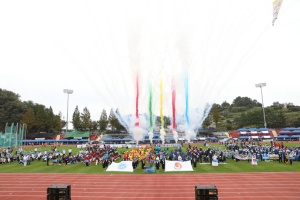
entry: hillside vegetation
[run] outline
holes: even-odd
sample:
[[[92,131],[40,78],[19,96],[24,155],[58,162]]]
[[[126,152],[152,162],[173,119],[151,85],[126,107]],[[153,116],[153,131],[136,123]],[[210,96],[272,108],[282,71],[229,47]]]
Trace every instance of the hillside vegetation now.
[[[205,129],[211,127],[219,131],[234,130],[241,128],[257,128],[264,127],[264,118],[262,104],[258,102],[247,97],[238,97],[233,100],[232,104],[227,103],[226,101],[221,104],[214,104],[211,110],[209,115],[206,119],[203,125]],[[284,103],[274,102],[272,106],[265,107],[265,113],[266,123],[268,128],[279,129],[286,127],[300,127],[300,106],[296,106],[291,103]]]

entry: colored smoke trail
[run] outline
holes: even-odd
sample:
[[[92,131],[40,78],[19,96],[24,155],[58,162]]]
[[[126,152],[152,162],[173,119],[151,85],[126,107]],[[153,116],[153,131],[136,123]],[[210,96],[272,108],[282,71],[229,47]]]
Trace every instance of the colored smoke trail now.
[[[138,145],[138,143],[141,139],[142,141],[143,135],[143,129],[138,125],[140,125],[139,114],[139,109],[138,111],[139,103],[139,77],[137,73],[136,78],[136,110],[135,121],[135,125],[132,131],[133,137],[136,141],[136,145]]]
[[[152,100],[153,96],[152,91],[152,85],[150,85],[149,92],[149,127],[150,125],[149,130],[149,134],[148,132],[150,142],[152,143],[153,133],[153,117],[152,104]]]
[[[139,116],[139,112],[138,108],[139,104],[139,77],[137,73],[136,80],[136,120],[137,120],[135,124],[135,126],[139,126],[139,120],[138,122]]]
[[[175,87],[174,80],[172,80],[172,112],[173,122],[172,127],[174,131],[176,128],[176,106],[175,108],[176,104],[176,91]]]
[[[163,89],[162,76],[160,79],[160,112],[161,122],[160,137],[162,141],[162,144],[164,144],[165,140],[165,136],[166,134],[164,130],[164,123],[163,108]]]
[[[173,119],[172,128],[173,137],[176,143],[177,143],[178,139],[178,134],[176,130],[176,90],[174,80],[173,78],[172,83],[172,115]]]
[[[187,128],[190,128],[189,112],[189,95],[188,80],[188,75],[186,74],[184,82],[185,94],[185,106],[186,104],[185,114],[187,126]]]

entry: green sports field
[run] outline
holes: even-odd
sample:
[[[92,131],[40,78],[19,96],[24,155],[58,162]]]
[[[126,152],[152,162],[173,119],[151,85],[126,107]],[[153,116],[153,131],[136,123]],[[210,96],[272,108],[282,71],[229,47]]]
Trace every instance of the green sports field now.
[[[241,161],[237,162],[229,158],[227,160],[227,164],[220,164],[216,168],[208,164],[203,164],[197,163],[197,167],[195,168],[193,172],[175,172],[175,174],[182,173],[186,174],[189,173],[228,173],[251,172],[300,172],[300,161],[294,161],[293,165],[282,163],[277,162],[279,161],[260,161],[256,167],[252,165],[246,161]],[[82,163],[63,165],[53,165],[47,166],[46,162],[40,161],[33,161],[30,165],[24,166],[17,163],[17,162],[1,164],[0,167],[0,173],[73,173],[96,174],[118,174],[121,172],[106,172],[106,169],[102,169],[102,163],[96,166],[93,162],[88,168]],[[74,155],[79,151],[74,144],[74,146],[63,146],[57,147],[58,150],[67,149],[72,148]],[[209,148],[224,148],[224,145],[210,144]],[[139,165],[133,173],[138,174],[144,173]],[[293,147],[299,146],[299,143],[285,143],[284,145],[288,146]],[[43,152],[51,149],[49,147],[44,147],[38,146],[37,148]],[[161,174],[169,174],[174,172],[165,172],[160,168],[156,173]],[[27,147],[23,149],[27,152],[33,151],[35,147]],[[118,148],[119,153],[127,151],[129,149],[122,148]],[[194,144],[191,146],[197,146],[206,149],[209,147],[205,147],[201,144]],[[187,146],[184,146],[182,150],[185,152]],[[170,147],[169,151],[173,149]],[[120,158],[117,162],[121,161]]]

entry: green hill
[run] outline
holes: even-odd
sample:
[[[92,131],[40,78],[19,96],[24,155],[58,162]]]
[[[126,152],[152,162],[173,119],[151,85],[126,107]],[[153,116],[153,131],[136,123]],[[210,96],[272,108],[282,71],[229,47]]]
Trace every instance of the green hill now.
[[[209,114],[204,123],[204,128],[210,128],[208,127],[216,128],[217,131],[235,130],[242,127],[249,128],[257,128],[264,127],[264,117],[263,112],[262,105],[255,100],[253,100],[247,97],[238,97],[230,104],[224,101],[221,105],[217,104],[214,104]],[[296,106],[290,103],[286,104],[281,104],[275,101],[272,106],[265,107],[265,113],[266,123],[268,128],[279,129],[286,127],[300,127],[300,106]]]

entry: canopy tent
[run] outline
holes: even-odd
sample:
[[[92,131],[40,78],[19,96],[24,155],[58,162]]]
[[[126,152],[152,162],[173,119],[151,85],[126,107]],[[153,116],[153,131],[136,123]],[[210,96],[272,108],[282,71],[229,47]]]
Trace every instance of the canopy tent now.
[[[241,128],[236,131],[248,131],[248,129],[246,128]]]
[[[215,137],[210,137],[209,140],[214,141],[219,140]]]
[[[281,132],[280,130],[279,135],[283,135],[292,134],[293,132],[285,130],[282,131]]]
[[[292,135],[291,138],[295,139],[300,138],[300,135]]]
[[[239,139],[249,139],[250,136],[240,136]]]
[[[112,138],[106,137],[108,138],[103,138],[102,141],[107,142],[125,142],[130,141],[133,139],[127,138],[122,138],[124,139],[118,138]]]
[[[273,136],[262,136],[263,139],[268,139],[273,138]]]
[[[74,131],[68,132],[66,133],[64,137],[65,138],[89,138],[90,134],[90,132],[86,131],[88,132],[83,132],[76,130],[72,130]]]
[[[280,135],[276,138],[289,138],[289,136],[287,135]]]
[[[241,128],[236,130],[240,131],[260,131],[269,130],[269,128]]]
[[[283,128],[283,131],[296,131],[294,130],[300,131],[300,127],[296,128],[292,127],[286,127],[288,128]]]
[[[53,140],[24,140],[21,142],[26,143],[47,143],[62,142],[66,143],[73,142],[71,143],[78,142],[88,142],[88,139],[80,139],[82,140],[74,139],[63,139],[56,141],[58,140],[51,139]]]
[[[259,128],[260,131],[269,131],[269,128]]]

